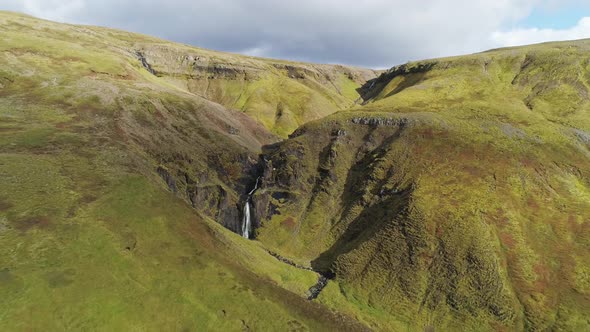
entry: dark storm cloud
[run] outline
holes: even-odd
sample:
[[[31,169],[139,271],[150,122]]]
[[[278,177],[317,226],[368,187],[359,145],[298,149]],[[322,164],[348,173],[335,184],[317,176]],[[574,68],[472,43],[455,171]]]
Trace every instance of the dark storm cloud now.
[[[535,5],[547,1],[539,0],[427,0],[420,1],[394,0],[352,1],[348,0],[332,1],[305,0],[291,1],[249,0],[171,0],[167,1],[85,0],[3,0],[0,7],[28,13],[36,16],[59,21],[107,26],[156,36],[201,47],[268,57],[275,57],[318,62],[337,63],[383,68],[411,60],[472,52],[501,45],[500,33],[510,35],[510,31],[497,32],[526,16]]]

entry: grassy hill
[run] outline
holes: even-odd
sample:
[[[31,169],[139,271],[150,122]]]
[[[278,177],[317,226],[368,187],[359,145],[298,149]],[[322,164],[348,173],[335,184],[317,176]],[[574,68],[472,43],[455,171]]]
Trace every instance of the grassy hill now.
[[[265,148],[264,185],[255,198],[263,227],[259,229],[259,240],[283,254],[313,261],[315,267],[335,275],[340,288],[320,294],[320,301],[355,303],[362,316],[383,329],[432,328],[446,330],[586,330],[590,325],[586,312],[590,311],[590,138],[590,105],[588,97],[590,73],[590,40],[491,51],[470,56],[423,61],[395,67],[367,84],[364,90],[365,104],[304,125],[288,140]]]
[[[1,11],[0,16],[0,148],[0,246],[0,330],[240,330],[363,329],[360,324],[305,299],[307,289],[316,282],[317,274],[285,265],[266,253],[259,244],[244,240],[215,223],[238,227],[238,202],[249,181],[247,176],[256,162],[262,145],[276,141],[277,137],[245,113],[222,106],[177,85],[173,78],[154,75],[145,68],[136,53],[136,42],[223,58],[223,54],[181,46],[144,36],[100,28],[59,24]],[[228,55],[228,62],[236,58],[264,64],[271,61]],[[149,62],[157,55],[142,46]],[[152,65],[160,72],[163,65]]]
[[[255,58],[200,49],[112,29],[55,23],[0,11],[0,227],[0,330],[279,330],[588,330],[590,324],[590,187],[590,58],[589,41],[554,43],[490,51],[474,55],[409,63],[381,73],[365,69]],[[247,241],[229,230],[240,230],[243,204],[259,175],[263,179],[252,200],[256,241]],[[308,266],[332,278],[316,300],[307,301],[308,289],[317,282],[318,274],[292,265]]]
[[[376,77],[378,71],[335,65],[319,65],[248,57],[197,49],[168,43],[146,42],[138,42],[133,45],[140,50],[159,78],[175,86],[230,108],[240,110],[258,121],[275,134],[285,138],[302,124],[350,107],[361,99],[357,89],[365,82]]]

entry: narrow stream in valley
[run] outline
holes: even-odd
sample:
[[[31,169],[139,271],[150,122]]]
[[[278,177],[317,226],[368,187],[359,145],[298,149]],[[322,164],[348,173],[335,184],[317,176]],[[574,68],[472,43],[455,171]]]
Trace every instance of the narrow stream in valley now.
[[[327,286],[329,278],[320,272],[313,270],[313,268],[298,264],[293,261],[281,256],[278,254],[268,250],[267,252],[281,262],[292,266],[296,268],[314,272],[318,274],[318,282],[308,289],[307,299],[312,300],[316,299],[324,288]],[[251,222],[252,214],[252,197],[259,187],[260,175],[256,180],[254,187],[248,194],[243,208],[243,214],[241,231],[241,235],[243,238],[250,239],[252,232],[252,220]]]
[[[318,282],[312,286],[308,289],[307,300],[313,300],[317,298],[321,292],[327,285],[330,278],[324,274],[309,267],[298,264],[293,261],[286,258],[274,252],[267,250],[267,252],[281,262],[292,266],[299,269],[315,272],[318,276]]]

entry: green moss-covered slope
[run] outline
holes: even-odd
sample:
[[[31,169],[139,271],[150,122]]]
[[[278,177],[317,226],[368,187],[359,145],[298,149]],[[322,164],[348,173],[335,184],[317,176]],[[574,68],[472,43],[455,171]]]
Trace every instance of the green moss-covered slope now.
[[[232,109],[241,111],[260,122],[269,130],[280,137],[285,138],[302,124],[350,107],[361,100],[358,89],[368,80],[376,77],[378,71],[337,65],[323,65],[264,59],[211,51],[155,40],[144,41],[139,40],[127,45],[140,53],[162,81]]]
[[[339,286],[321,294],[320,301],[346,310],[379,329],[506,330],[584,330],[589,328],[590,297],[587,268],[590,264],[590,104],[588,100],[590,52],[588,40],[492,51],[470,56],[424,61],[393,68],[364,89],[365,104],[302,126],[289,140],[265,148],[266,163],[263,188],[256,194],[257,208],[263,226],[258,231],[260,241],[286,255],[312,261],[315,268],[334,274]]]
[[[268,254],[258,243],[246,241],[218,224],[231,228],[239,227],[239,204],[262,145],[277,141],[277,137],[248,115],[203,98],[150,73],[135,53],[135,42],[161,42],[149,37],[99,28],[59,24],[0,11],[0,201],[0,331],[120,330],[305,330],[364,329],[359,323],[305,299],[308,288],[316,282],[318,274],[285,265]]]
[[[395,67],[375,79],[375,71],[340,66],[318,65],[248,57],[205,50],[105,28],[60,24],[0,11],[0,247],[0,330],[365,330],[588,330],[590,326],[590,141],[589,102],[590,42],[554,43],[491,51],[469,56],[423,61]],[[242,203],[261,173],[262,181],[252,200],[257,241],[248,241],[225,229],[240,230]],[[284,263],[268,254],[268,250],[300,266],[309,266],[333,278],[315,301],[306,300],[308,288],[317,282],[318,274]]]

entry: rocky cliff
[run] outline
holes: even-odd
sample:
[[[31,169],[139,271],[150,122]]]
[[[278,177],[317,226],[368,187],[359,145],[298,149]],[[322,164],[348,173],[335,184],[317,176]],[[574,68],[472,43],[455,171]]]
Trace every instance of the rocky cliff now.
[[[263,148],[264,181],[255,198],[260,219],[259,241],[285,256],[309,259],[316,269],[334,276],[341,290],[320,294],[319,299],[332,304],[336,294],[370,309],[363,314],[382,328],[428,328],[481,330],[512,329],[542,330],[551,329],[577,330],[589,327],[584,313],[590,308],[587,272],[590,205],[590,162],[586,133],[590,132],[588,116],[589,59],[588,40],[494,51],[469,56],[412,63],[396,67],[365,85],[366,104],[302,126],[286,141]]]

